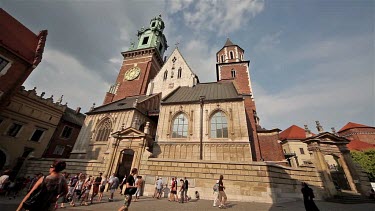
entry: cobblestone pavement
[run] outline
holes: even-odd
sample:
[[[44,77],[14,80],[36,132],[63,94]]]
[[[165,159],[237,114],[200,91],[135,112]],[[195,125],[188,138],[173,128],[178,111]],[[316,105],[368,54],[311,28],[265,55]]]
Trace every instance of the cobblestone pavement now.
[[[132,202],[130,209],[132,211],[152,211],[167,210],[188,211],[192,210],[197,211],[205,211],[222,210],[212,206],[212,201],[202,200],[197,201],[193,200],[191,202],[183,204],[175,202],[169,202],[164,198],[159,200],[149,197],[143,197],[137,202]],[[247,211],[251,210],[258,211],[304,211],[303,201],[274,204],[241,202],[230,202],[229,200],[226,210],[241,211]],[[363,211],[375,210],[375,204],[343,204],[320,201],[315,202],[321,211]],[[57,209],[63,211],[73,211],[96,210],[102,211],[113,210],[118,210],[122,205],[124,198],[118,195],[113,202],[107,202],[107,201],[99,203],[95,202],[91,205],[87,206],[82,206],[72,207],[67,204],[67,208],[61,209]],[[4,197],[0,197],[0,211],[14,211],[21,200],[21,197],[14,200],[10,200]]]

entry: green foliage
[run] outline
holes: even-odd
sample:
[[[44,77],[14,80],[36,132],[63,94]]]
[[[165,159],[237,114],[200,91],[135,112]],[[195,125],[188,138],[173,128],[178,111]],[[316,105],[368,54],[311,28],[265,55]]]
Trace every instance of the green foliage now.
[[[363,151],[364,152],[356,151],[352,151],[351,154],[353,158],[353,160],[359,164],[363,169],[365,171],[368,173],[370,181],[375,182],[375,149],[369,149],[371,150]]]

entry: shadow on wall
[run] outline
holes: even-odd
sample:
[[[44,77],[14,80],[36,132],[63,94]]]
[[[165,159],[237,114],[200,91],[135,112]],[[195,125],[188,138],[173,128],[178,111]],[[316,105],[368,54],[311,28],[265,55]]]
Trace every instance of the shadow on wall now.
[[[307,166],[298,168],[286,167],[275,164],[267,164],[267,173],[270,181],[269,186],[269,193],[272,198],[272,205],[269,210],[275,211],[276,210],[284,210],[285,208],[282,204],[286,202],[297,201],[297,205],[293,206],[299,210],[305,210],[304,206],[303,197],[301,190],[302,186],[302,182],[306,182],[313,191],[316,200],[321,200],[327,197],[325,191],[321,177],[320,173],[316,172],[316,168]]]

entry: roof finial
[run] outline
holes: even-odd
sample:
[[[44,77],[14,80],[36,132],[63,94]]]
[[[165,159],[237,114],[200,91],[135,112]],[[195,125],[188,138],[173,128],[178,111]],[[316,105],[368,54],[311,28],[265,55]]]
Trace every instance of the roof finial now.
[[[321,126],[319,121],[315,121],[316,123],[316,127],[319,133],[325,132],[324,131],[324,130],[322,126]]]
[[[177,42],[175,44],[175,48],[179,49],[178,48],[178,45],[181,43]]]
[[[305,134],[307,138],[312,136],[311,131],[308,129],[308,125],[304,125],[305,133]]]
[[[63,96],[65,95],[61,95],[61,96],[57,101],[58,104],[61,104],[63,99]]]

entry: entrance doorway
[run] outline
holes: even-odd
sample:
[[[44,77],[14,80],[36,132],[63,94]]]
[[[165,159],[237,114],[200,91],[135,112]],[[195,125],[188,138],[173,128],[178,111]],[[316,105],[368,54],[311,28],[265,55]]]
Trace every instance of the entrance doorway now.
[[[337,188],[339,188],[343,190],[351,190],[347,178],[343,169],[340,165],[338,161],[338,157],[337,156],[329,155],[324,155],[325,159],[330,171],[333,182],[337,190]]]
[[[134,156],[134,151],[130,149],[124,149],[126,150],[122,150],[119,158],[119,162],[116,175],[119,179],[121,181],[122,181],[124,177],[129,175],[131,170],[133,160]]]

